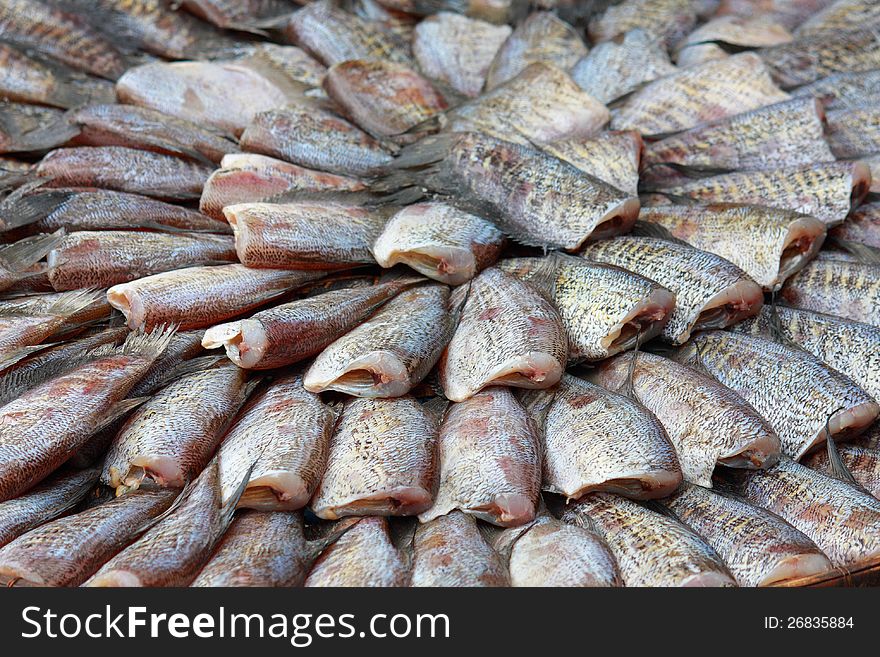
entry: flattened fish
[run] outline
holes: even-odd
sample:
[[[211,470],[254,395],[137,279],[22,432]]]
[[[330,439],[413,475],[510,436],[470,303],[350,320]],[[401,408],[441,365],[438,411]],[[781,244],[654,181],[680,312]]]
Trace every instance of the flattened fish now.
[[[179,493],[175,490],[150,490],[139,491],[99,504],[88,509],[47,523],[23,535],[0,550],[0,581],[12,586],[78,586],[91,576],[107,561],[134,540],[146,529],[170,506]]]
[[[213,555],[192,583],[193,587],[302,587],[312,559],[303,532],[303,519],[300,513],[281,511],[244,511],[236,517],[223,537]]]
[[[0,501],[11,499],[38,483],[63,463],[97,430],[119,412],[119,404],[167,345],[172,331],[160,329],[148,334],[137,332],[128,337],[124,345],[109,355],[103,356],[32,389],[0,408]]]
[[[370,207],[345,196],[324,200],[319,196],[314,199],[288,203],[247,203],[228,206],[223,211],[235,234],[236,250],[240,261],[249,267],[295,269],[337,269],[375,262],[370,249],[382,230],[388,217],[396,210],[392,207]]]
[[[577,138],[558,141],[542,145],[542,150],[558,158],[628,194],[636,195],[638,191],[640,163],[643,150],[643,144],[640,134],[634,131],[603,131],[593,138],[585,139]]]
[[[232,236],[159,233],[143,233],[132,231],[81,231],[66,236],[61,244],[47,255],[48,275],[53,288],[59,291],[93,287],[104,288],[160,272],[195,265],[237,261]]]
[[[724,328],[758,312],[763,302],[762,290],[746,273],[730,262],[714,254],[666,240],[648,237],[621,236],[614,239],[591,244],[582,253],[586,259],[622,267],[655,281],[675,294],[675,305],[661,334],[664,339],[677,345],[686,341],[692,332],[709,328]]]
[[[765,306],[760,315],[736,325],[732,330],[768,338],[782,338],[792,341],[830,366],[849,377],[876,399],[880,399],[880,327],[847,320],[831,315],[783,306],[772,308]]]
[[[631,197],[569,164],[540,151],[475,133],[458,133],[427,137],[403,150],[393,164],[393,171],[377,185],[377,189],[397,189],[410,186],[422,186],[461,208],[492,219],[504,231],[523,243],[576,251],[587,239],[599,239],[627,231],[635,221],[639,207],[638,198]]]
[[[796,167],[775,167],[759,171],[736,171],[660,189],[661,193],[674,197],[678,196],[692,199],[704,203],[733,203],[766,205],[810,215],[831,227],[843,221],[852,208],[856,207],[867,194],[871,185],[871,173],[868,166],[860,162],[828,162]]]
[[[46,150],[62,144],[76,132],[74,128],[65,126],[63,119],[64,112],[57,108],[4,101],[0,106],[0,152],[11,153]]]
[[[307,167],[332,172],[343,175],[373,175],[382,170],[393,160],[391,154],[361,129],[332,113],[321,109],[296,106],[289,106],[274,110],[258,113],[241,136],[241,146],[247,150],[261,153]]]
[[[593,42],[609,41],[634,29],[640,28],[648,31],[662,40],[667,49],[673,46],[692,30],[696,22],[695,0],[625,0],[620,3],[609,7],[599,16],[590,21],[588,32]]]
[[[722,60],[712,61],[654,80],[633,93],[612,113],[611,128],[617,130],[634,129],[645,135],[659,135],[685,130],[707,122],[786,100],[790,97],[775,86],[760,58],[755,53],[742,53]]]
[[[826,226],[818,219],[791,211],[761,206],[725,204],[708,205],[679,205],[651,206],[641,211],[640,220],[656,224],[673,236],[686,242],[696,248],[721,256],[739,267],[766,290],[777,291],[788,278],[805,266],[819,250],[825,238]]]
[[[0,290],[7,291],[14,287],[17,283],[31,275],[41,259],[53,248],[59,244],[63,238],[64,231],[60,230],[49,234],[44,234],[22,239],[14,243],[0,246]]]
[[[252,31],[259,34],[263,25],[271,25],[273,20],[292,13],[293,5],[289,0],[183,0],[182,5],[188,10],[219,28],[246,31]]]
[[[732,490],[753,504],[761,506],[778,515],[809,537],[828,557],[836,567],[852,568],[875,559],[880,555],[880,500],[860,491],[846,483],[814,471],[789,459],[782,459],[776,466],[766,471],[728,473]]]
[[[463,401],[491,384],[530,388],[547,388],[558,382],[564,370],[568,355],[567,339],[560,315],[554,306],[529,284],[496,268],[489,268],[476,277],[471,284],[457,288],[450,303],[455,307],[466,298],[459,324],[439,364],[440,380],[446,397],[453,401]]]
[[[620,355],[602,365],[592,376],[593,380],[611,390],[623,390],[654,414],[663,426],[676,450],[685,481],[708,487],[712,485],[712,474],[718,464],[736,468],[766,468],[776,462],[780,451],[780,441],[768,423],[740,396],[703,373],[654,354],[639,353]]]
[[[313,566],[305,582],[305,587],[398,587],[407,585],[409,578],[408,568],[400,552],[392,542],[386,517],[365,517],[359,519],[337,540],[324,550]]]
[[[597,491],[611,492],[637,499],[650,499],[668,496],[682,482],[682,471],[674,447],[659,420],[643,406],[625,396],[570,375],[563,375],[558,386],[550,390],[526,392],[519,397],[538,422],[543,439],[543,489],[564,496],[569,500]]]
[[[717,15],[758,16],[781,24],[789,29],[793,29],[817,12],[832,4],[836,0],[721,0],[717,10]]]
[[[449,305],[449,287],[434,283],[401,292],[373,315],[330,344],[317,356],[304,375],[304,388],[316,393],[334,390],[358,397],[396,397],[404,395],[425,378],[438,360],[452,335],[454,318]],[[322,322],[321,330],[327,332],[327,324]]]
[[[864,155],[869,155],[880,152],[880,110],[871,104],[830,111],[827,115],[827,137],[831,150],[837,158],[846,159],[858,158]]]
[[[353,178],[331,174],[306,168],[259,154],[245,153],[224,157],[221,168],[213,172],[204,184],[199,205],[200,211],[207,215],[225,222],[224,208],[236,204],[263,201],[289,192],[356,191],[364,189],[364,185]]]
[[[589,360],[600,360],[634,347],[637,340],[645,342],[660,334],[674,309],[675,295],[652,280],[612,265],[590,262],[584,259],[552,254],[544,258],[511,258],[500,261],[499,268],[531,283],[543,291],[558,309],[568,338],[570,361]]]
[[[353,287],[333,290],[266,309],[246,319],[213,326],[205,332],[202,343],[208,349],[225,348],[227,356],[239,367],[250,369],[269,369],[293,364],[316,354],[365,320],[378,308],[403,290],[422,281],[419,276],[402,276],[367,287]]]
[[[872,0],[836,0],[828,6],[814,14],[797,28],[796,33],[797,37],[803,37],[838,31],[849,31],[868,27],[875,28],[880,27],[880,7]]]
[[[223,430],[231,421],[254,387],[247,385],[247,373],[228,363],[180,378],[155,394],[131,416],[116,436],[107,453],[102,472],[102,482],[116,489],[118,494],[137,488],[146,481],[165,487],[181,487],[196,477],[205,467],[221,438]]]
[[[342,62],[331,67],[323,81],[323,87],[328,95],[354,123],[375,138],[390,137],[404,132],[447,108],[447,102],[428,81],[411,68],[405,65],[389,61],[359,59]]]
[[[205,267],[193,267],[157,274],[114,286],[107,291],[107,301],[124,314],[128,326],[133,329],[146,325],[150,327],[169,322],[177,323],[181,329],[201,328],[247,313],[304,284],[322,277],[322,272],[251,269],[239,264]]]
[[[131,391],[130,397],[138,397],[151,395],[175,378],[188,372],[187,366],[183,364],[203,353],[201,342],[202,332],[197,330],[190,331],[179,331],[174,334],[162,355],[157,359]],[[123,325],[122,330],[128,330]]]
[[[676,68],[671,62],[665,48],[654,35],[643,29],[633,29],[623,34],[620,43],[613,41],[606,41],[598,44],[572,67],[571,76],[581,88],[600,102],[608,104],[634,91],[644,84],[676,72]]]
[[[626,586],[635,587],[673,586],[680,587],[725,587],[736,586],[735,579],[717,553],[700,537],[685,525],[670,517],[651,510],[640,504],[615,495],[599,493],[590,495],[567,507],[562,517],[565,522],[594,529],[606,540],[618,564]]]
[[[388,221],[372,247],[372,255],[381,267],[389,268],[399,263],[405,264],[424,275],[450,285],[458,285],[466,282],[488,266],[494,264],[505,242],[503,235],[491,222],[444,203],[426,202],[410,205],[401,209]]]
[[[780,166],[800,166],[818,162],[831,162],[835,159],[824,137],[823,111],[819,102],[812,98],[799,98],[741,113],[709,123],[646,145],[643,160],[644,167],[662,164],[673,164],[697,172],[719,170],[765,169]]]
[[[515,29],[497,52],[486,76],[486,89],[490,90],[515,77],[532,63],[541,62],[552,64],[563,70],[568,70],[582,57],[587,54],[587,48],[578,32],[570,25],[549,12],[533,12]]]
[[[0,312],[0,348],[2,355],[2,365],[11,365],[17,361],[16,350],[39,344],[60,333],[69,326],[70,319],[91,306],[100,298],[100,293],[92,290],[81,290],[71,292],[54,299],[43,308],[22,312],[14,311]]]
[[[515,23],[527,13],[529,8],[529,3],[521,0],[378,0],[379,4],[392,10],[422,16],[429,16],[437,12],[457,12],[473,18],[497,24]]]
[[[162,199],[182,199],[198,198],[211,172],[210,168],[204,165],[163,154],[117,146],[77,147],[56,149],[47,154],[36,167],[36,175],[50,179],[49,185],[57,187],[72,186],[104,188],[156,197]]]
[[[266,511],[296,510],[306,505],[314,492],[324,471],[331,436],[338,413],[322,403],[319,397],[303,389],[301,375],[293,374],[276,380],[253,397],[226,433],[219,451],[220,471],[223,503],[228,502],[234,495],[248,469],[256,461],[238,506]]]
[[[847,319],[880,327],[880,266],[827,258],[818,258],[809,263],[798,273],[789,279],[780,292],[780,301],[791,307],[834,315]]]
[[[796,460],[826,440],[827,430],[837,440],[844,440],[863,432],[880,414],[880,407],[866,392],[847,377],[829,367],[807,352],[790,348],[771,339],[731,332],[709,331],[696,336],[679,352],[678,360],[698,367],[741,396],[763,416],[781,440],[783,454]]]
[[[836,73],[806,85],[798,87],[790,92],[794,97],[814,97],[820,99],[828,110],[841,109],[860,104],[869,98],[880,95],[880,67],[872,70]]]
[[[616,587],[624,585],[615,558],[604,539],[594,529],[564,523],[547,514],[542,514],[533,522],[522,527],[503,530],[490,537],[490,544],[503,555],[507,556],[511,585],[517,587]]]
[[[841,461],[850,475],[862,486],[875,497],[880,498],[880,430],[875,426],[865,434],[853,441],[840,444],[835,447]],[[832,477],[839,478],[839,473],[831,463],[827,450],[821,449],[803,458],[802,463],[812,469]]]
[[[486,76],[497,51],[513,31],[508,25],[496,25],[450,12],[441,12],[428,17],[415,27],[413,42],[413,53],[422,71],[429,77],[444,82],[460,93],[468,97],[477,97],[483,88]]]
[[[94,487],[100,472],[98,467],[80,470],[69,469],[61,471],[27,492],[15,498],[0,503],[0,548],[14,539],[65,513],[78,504]]]
[[[774,514],[733,497],[720,494],[699,486],[686,485],[674,495],[664,502],[680,520],[699,533],[724,560],[740,586],[772,586],[791,580],[824,574],[834,569],[832,564],[820,549],[805,535]]]
[[[525,145],[541,145],[567,139],[585,138],[594,135],[611,117],[605,106],[580,89],[564,70],[544,62],[535,62],[526,67],[514,77],[477,98],[446,113],[441,120],[448,130],[459,132],[479,132],[504,140]]]
[[[829,237],[856,242],[880,249],[880,202],[875,202],[865,203],[854,209],[847,217],[845,221],[829,231]]]
[[[435,504],[419,516],[422,522],[427,522],[456,509],[496,525],[506,527],[519,526],[534,519],[540,495],[541,475],[541,443],[535,423],[507,387],[490,387],[463,402],[451,404],[446,411],[439,431],[439,456],[440,482]]]
[[[715,18],[702,25],[693,31],[676,45],[676,63],[682,67],[693,66],[710,60],[726,58],[729,50],[738,50],[777,45],[790,42],[794,37],[782,24],[776,23],[764,16],[745,17],[728,15]]]
[[[330,444],[327,468],[311,503],[311,508],[319,518],[332,520],[347,516],[374,515],[417,515],[431,507],[436,492],[438,479],[437,450],[438,421],[434,414],[410,396],[390,399],[355,398],[346,403]]]
[[[410,586],[417,587],[502,587],[510,585],[509,576],[500,556],[486,541],[481,534],[473,517],[458,511],[453,511],[447,515],[442,515],[418,527],[415,531],[413,543],[413,559]]]

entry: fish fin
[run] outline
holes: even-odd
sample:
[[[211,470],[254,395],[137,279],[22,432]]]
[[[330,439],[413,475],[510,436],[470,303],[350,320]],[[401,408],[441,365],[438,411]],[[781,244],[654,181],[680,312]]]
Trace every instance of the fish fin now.
[[[35,353],[53,346],[58,343],[45,344],[32,345],[20,347],[13,350],[4,352],[0,357],[0,370],[10,367],[25,358]],[[0,399],[4,398],[2,392],[0,392]]]
[[[66,318],[103,299],[105,293],[103,290],[89,289],[83,289],[62,293],[62,296],[48,307],[45,312],[52,315]]]
[[[123,399],[112,406],[100,419],[98,423],[92,430],[92,434],[98,433],[146,402],[151,397],[147,396],[131,398]]]
[[[11,149],[6,149],[10,152],[33,152],[49,150],[61,146],[80,133],[80,128],[70,123],[64,116],[49,124],[26,132],[19,132],[11,134],[13,142]]]
[[[401,285],[401,290],[429,280],[425,277],[415,273],[407,267],[403,266],[398,266],[383,272],[379,277],[376,284],[394,284]]]
[[[170,141],[148,135],[139,135],[138,140],[148,145],[171,153],[175,155],[200,162],[209,166],[215,169],[217,163],[198,151]]]
[[[880,265],[880,249],[854,241],[827,236],[827,243],[841,248],[856,258],[859,263],[870,265]]]
[[[769,305],[769,318],[768,322],[772,338],[781,344],[796,351],[804,352],[803,347],[795,342],[785,334],[782,327],[781,320],[778,313],[777,290],[771,293],[771,301]]]
[[[422,408],[435,419],[438,425],[441,424],[445,415],[446,411],[450,404],[449,400],[442,396],[436,396],[422,403]]]
[[[314,561],[329,547],[343,536],[348,531],[356,525],[362,518],[360,517],[344,517],[323,527],[321,536],[307,540],[307,547],[309,555],[309,561]]]
[[[256,459],[252,462],[229,498],[221,507],[221,526],[225,527],[230,524],[239,502],[244,493],[251,478],[253,472],[262,455],[264,449]],[[216,456],[208,467],[218,467],[219,460]]]
[[[662,239],[668,241],[681,245],[690,247],[691,245],[685,241],[674,236],[666,227],[661,224],[649,221],[637,220],[634,225],[631,234],[635,236],[644,236]]]
[[[830,431],[829,423],[832,416],[845,408],[841,407],[830,413],[826,419],[825,427],[826,449],[829,466],[830,476],[849,485],[866,494],[872,497],[872,493],[865,488],[853,475],[842,459]]]
[[[34,194],[26,193],[45,184],[45,180],[38,180],[27,183],[10,194],[0,203],[0,224],[5,231],[42,220],[48,216],[75,195],[75,192],[59,190],[44,190]]]
[[[189,359],[182,362],[178,363],[169,369],[156,381],[152,385],[145,389],[139,390],[142,394],[152,394],[169,384],[178,379],[210,368],[220,362],[226,359],[225,355],[207,355]]]
[[[638,401],[635,391],[634,382],[634,376],[639,354],[641,343],[641,328],[639,328],[636,337],[635,345],[629,353],[629,361],[626,379],[616,391],[633,400]]]
[[[538,264],[529,276],[527,282],[537,289],[552,302],[555,302],[556,294],[556,289],[560,265],[566,257],[574,259],[572,256],[566,256],[557,251],[551,251],[546,257],[542,258]]]
[[[652,500],[641,500],[639,503],[643,506],[656,513],[674,520],[681,522],[680,518],[673,512],[671,508],[664,504],[659,500],[650,499]]]
[[[118,348],[123,353],[129,355],[137,355],[154,360],[165,351],[178,328],[176,324],[158,326],[148,332],[141,328],[131,332],[126,338],[122,346]]]
[[[50,234],[42,234],[26,238],[4,247],[0,247],[0,264],[8,270],[15,272],[22,272],[39,261],[60,244],[66,232],[62,228]]]

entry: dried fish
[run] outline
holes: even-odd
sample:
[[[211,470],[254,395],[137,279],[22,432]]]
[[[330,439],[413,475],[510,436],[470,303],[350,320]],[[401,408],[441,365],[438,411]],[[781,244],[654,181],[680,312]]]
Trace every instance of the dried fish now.
[[[876,248],[880,248],[880,202],[875,201],[868,203],[864,203],[850,212],[845,221],[829,231],[829,235],[832,239],[853,241]]]
[[[728,15],[715,18],[697,28],[676,45],[676,63],[682,67],[688,67],[709,61],[728,57],[728,50],[739,50],[778,45],[792,41],[793,36],[783,25],[760,15],[751,17],[733,16]]]
[[[875,426],[867,432],[853,441],[835,445],[835,449],[843,466],[851,477],[874,497],[880,498],[880,430]],[[806,456],[802,461],[803,465],[831,477],[840,478],[838,466],[829,456],[829,451],[821,449]]]
[[[831,150],[837,158],[844,159],[858,158],[864,155],[868,155],[880,152],[880,112],[871,104],[830,111],[827,115],[827,137]]]
[[[659,37],[667,48],[672,47],[691,31],[696,23],[695,0],[625,0],[618,4],[610,6],[599,16],[589,22],[589,35],[594,42],[609,41],[633,29],[641,28]]]
[[[847,319],[880,327],[880,265],[826,258],[818,258],[809,263],[799,272],[788,280],[780,292],[780,301],[791,307],[834,315]]]

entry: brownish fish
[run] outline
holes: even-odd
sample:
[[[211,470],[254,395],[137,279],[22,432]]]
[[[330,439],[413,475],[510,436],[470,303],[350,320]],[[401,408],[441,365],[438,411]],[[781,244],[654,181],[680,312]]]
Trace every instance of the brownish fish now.
[[[659,38],[667,48],[671,48],[693,29],[697,20],[694,0],[624,0],[623,2],[610,6],[599,16],[590,21],[588,31],[593,42],[609,41],[624,34],[630,30],[639,28],[648,31]]]
[[[831,238],[857,242],[880,249],[880,202],[875,201],[862,204],[851,211],[843,223],[836,226],[828,233]]]
[[[634,195],[638,194],[639,172],[643,149],[643,140],[637,131],[603,131],[594,137],[585,139],[580,138],[568,139],[542,145],[542,150],[560,159],[626,193]]]
[[[288,0],[182,0],[183,7],[212,24],[222,29],[228,29],[244,31],[251,31],[261,35],[263,26],[270,26],[274,24],[274,20],[291,13],[295,6]]]
[[[848,473],[855,481],[876,498],[880,498],[880,428],[876,425],[867,432],[853,441],[840,444],[835,446],[840,460]],[[832,461],[827,450],[821,449],[803,458],[802,463],[812,469],[835,478],[841,478],[838,464]]]
[[[0,348],[2,355],[2,365],[10,365],[16,362],[15,354],[17,350],[39,344],[60,333],[69,326],[70,318],[93,305],[102,293],[92,290],[80,290],[70,292],[55,299],[43,308],[23,312],[12,310],[0,314]]]
[[[782,24],[774,22],[763,16],[746,17],[729,15],[715,18],[700,26],[677,43],[675,57],[678,66],[688,67],[712,60],[729,57],[729,52],[778,45],[792,41],[793,36]]]
[[[838,159],[851,159],[880,152],[880,112],[873,103],[829,111],[827,115],[827,137],[831,150]]]

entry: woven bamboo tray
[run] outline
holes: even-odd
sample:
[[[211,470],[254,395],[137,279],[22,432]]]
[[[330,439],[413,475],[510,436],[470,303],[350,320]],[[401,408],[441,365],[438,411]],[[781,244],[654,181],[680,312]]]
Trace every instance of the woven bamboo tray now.
[[[822,575],[801,578],[784,582],[778,585],[784,587],[865,587],[880,586],[880,557],[871,562],[849,571],[838,569]]]

